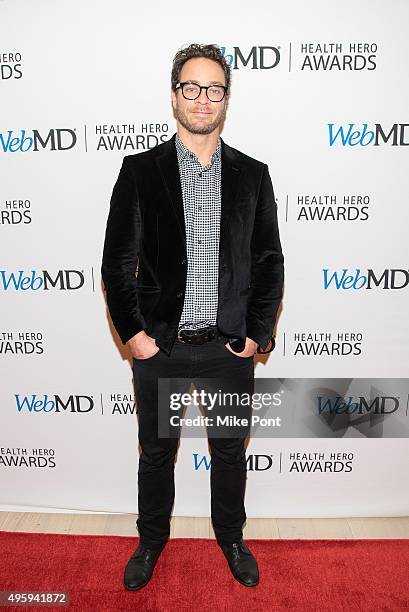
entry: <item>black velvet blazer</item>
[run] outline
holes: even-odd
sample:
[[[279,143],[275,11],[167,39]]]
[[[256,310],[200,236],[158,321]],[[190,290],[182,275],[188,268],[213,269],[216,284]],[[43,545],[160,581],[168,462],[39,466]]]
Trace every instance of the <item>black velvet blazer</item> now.
[[[112,321],[123,343],[142,330],[155,339],[159,346],[169,355],[176,337],[185,294],[187,270],[187,256],[183,201],[174,135],[167,141],[143,153],[125,156],[112,194],[106,229],[101,271]],[[262,350],[267,349],[270,341],[274,343],[272,333],[283,292],[284,274],[284,260],[280,240],[275,199],[267,165],[250,157],[231,147],[221,139],[222,173],[221,222],[219,252],[219,275],[217,324],[220,331],[230,338],[231,347],[238,352],[243,351],[246,335],[256,341]]]

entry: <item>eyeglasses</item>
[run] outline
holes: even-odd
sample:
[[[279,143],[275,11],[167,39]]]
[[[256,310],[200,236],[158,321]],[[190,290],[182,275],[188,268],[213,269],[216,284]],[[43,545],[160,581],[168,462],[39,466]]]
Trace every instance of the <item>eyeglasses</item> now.
[[[180,88],[182,92],[183,97],[189,100],[193,100],[197,99],[200,95],[203,88],[206,92],[207,98],[213,102],[218,102],[222,101],[225,96],[227,92],[227,86],[218,85],[202,86],[192,82],[181,82],[176,85],[176,89]]]

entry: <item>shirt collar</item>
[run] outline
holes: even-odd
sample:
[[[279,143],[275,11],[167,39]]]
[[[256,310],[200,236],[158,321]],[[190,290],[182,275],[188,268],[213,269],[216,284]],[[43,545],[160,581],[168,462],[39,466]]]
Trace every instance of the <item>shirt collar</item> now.
[[[184,158],[189,158],[198,160],[196,155],[185,146],[179,137],[178,133],[176,133],[175,141],[175,145],[177,150],[178,157],[181,161],[186,159]],[[217,158],[220,160],[221,156],[221,140],[219,136],[216,149],[212,155],[210,162],[210,164],[213,163],[214,159]]]

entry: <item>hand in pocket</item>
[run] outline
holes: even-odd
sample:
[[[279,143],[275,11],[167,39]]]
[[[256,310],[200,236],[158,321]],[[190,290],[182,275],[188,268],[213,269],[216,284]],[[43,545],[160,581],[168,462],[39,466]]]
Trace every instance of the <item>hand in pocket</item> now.
[[[153,338],[146,334],[145,331],[141,331],[130,339],[128,342],[134,359],[143,360],[149,359],[155,356],[160,350],[156,343],[156,339]]]

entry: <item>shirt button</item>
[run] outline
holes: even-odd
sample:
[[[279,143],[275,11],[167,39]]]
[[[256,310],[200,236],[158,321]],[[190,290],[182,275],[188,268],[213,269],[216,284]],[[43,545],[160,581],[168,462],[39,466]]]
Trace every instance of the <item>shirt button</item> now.
[[[187,258],[186,260],[185,258],[181,260],[181,264],[184,265],[187,263]]]
[[[198,208],[199,211],[203,210],[202,209],[202,205],[199,205]]]
[[[181,298],[183,294],[182,292],[178,292],[177,295],[178,298]]]
[[[202,177],[202,172],[199,172],[198,175],[200,177]]]
[[[198,241],[198,244],[202,244],[202,240],[200,238]]]

